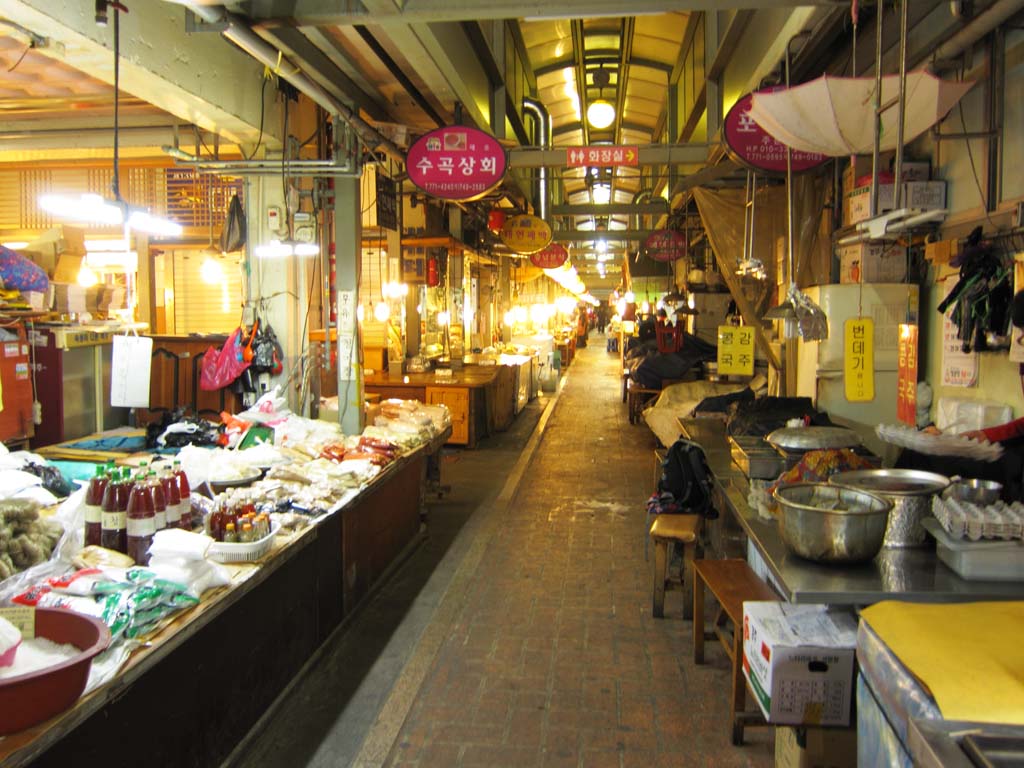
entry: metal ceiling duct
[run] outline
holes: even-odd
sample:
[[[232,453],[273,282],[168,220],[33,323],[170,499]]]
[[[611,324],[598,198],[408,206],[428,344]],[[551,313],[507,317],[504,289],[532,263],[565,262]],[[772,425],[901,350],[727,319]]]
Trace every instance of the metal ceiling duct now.
[[[405,162],[405,154],[402,149],[378,132],[350,108],[336,99],[293,64],[285,54],[258,36],[246,20],[222,6],[205,5],[199,0],[173,0],[178,4],[183,5],[204,21],[211,24],[226,25],[221,34],[262,63],[269,67],[332,115],[337,115],[351,126],[365,144],[374,149],[380,148],[400,162]]]
[[[522,102],[524,113],[532,116],[535,120],[537,141],[542,149],[547,149],[551,147],[553,141],[552,124],[549,112],[540,101],[525,96]],[[538,173],[538,214],[540,219],[548,220],[549,196],[548,170],[546,166],[541,166]]]

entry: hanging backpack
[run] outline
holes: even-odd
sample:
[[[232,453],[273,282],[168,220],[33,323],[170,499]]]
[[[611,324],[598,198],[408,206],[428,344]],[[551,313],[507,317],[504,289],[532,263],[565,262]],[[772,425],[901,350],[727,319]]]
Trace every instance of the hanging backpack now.
[[[658,494],[670,494],[680,513],[701,515],[709,519],[713,519],[719,516],[712,503],[712,474],[708,466],[704,452],[700,445],[684,438],[679,438],[668,450],[662,465],[663,471],[658,484]]]

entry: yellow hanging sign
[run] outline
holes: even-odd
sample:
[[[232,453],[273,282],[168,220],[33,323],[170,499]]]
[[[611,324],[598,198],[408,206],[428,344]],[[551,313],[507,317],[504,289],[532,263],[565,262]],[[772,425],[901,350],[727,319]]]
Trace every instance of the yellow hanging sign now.
[[[874,323],[872,319],[860,317],[846,320],[844,327],[844,382],[846,399],[850,402],[866,402],[873,401],[875,397],[874,384]]]
[[[719,375],[729,375],[752,376],[754,368],[754,330],[752,326],[742,326],[724,325],[718,327],[717,368]]]

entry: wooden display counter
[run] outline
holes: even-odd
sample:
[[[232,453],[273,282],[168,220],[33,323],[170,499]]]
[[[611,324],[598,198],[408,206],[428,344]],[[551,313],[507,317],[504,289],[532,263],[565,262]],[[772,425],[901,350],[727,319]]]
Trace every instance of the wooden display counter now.
[[[421,493],[427,458],[447,440],[447,431],[430,443],[396,460],[345,506],[302,531],[278,537],[271,552],[258,563],[227,565],[233,585],[204,593],[201,604],[179,615],[139,647],[113,680],[80,699],[72,708],[43,724],[0,739],[0,764],[7,768],[26,765],[183,766],[220,764],[303,668],[319,647],[366,596],[374,585],[420,534]]]
[[[364,381],[364,388],[367,393],[379,394],[383,398],[415,399],[430,404],[444,404],[451,411],[452,433],[449,443],[474,447],[479,439],[497,431],[503,431],[510,426],[515,416],[516,395],[515,386],[515,370],[511,366],[493,365],[489,366],[467,366],[453,372],[451,378],[444,379],[436,377],[434,373],[411,373],[399,378],[381,374],[368,375]]]

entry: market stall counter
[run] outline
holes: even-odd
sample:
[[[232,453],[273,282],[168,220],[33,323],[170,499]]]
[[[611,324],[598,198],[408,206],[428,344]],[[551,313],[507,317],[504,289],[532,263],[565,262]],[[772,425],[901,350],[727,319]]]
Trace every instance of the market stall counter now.
[[[451,376],[439,376],[437,372],[425,373],[409,373],[399,378],[380,373],[365,377],[364,386],[366,392],[380,395],[382,399],[390,398],[411,399],[430,404],[444,404],[451,414],[452,432],[449,443],[474,448],[478,440],[496,431],[507,429],[514,418],[516,401],[515,384],[515,371],[510,365],[471,366],[451,371]]]
[[[170,766],[216,764],[224,760],[372,588],[421,537],[421,511],[427,456],[438,451],[451,434],[448,425],[430,439],[398,455],[360,489],[349,492],[333,510],[319,516],[307,526],[275,536],[269,552],[254,562],[226,563],[231,585],[203,593],[201,602],[145,635],[113,678],[90,691],[70,709],[48,721],[0,739],[0,763],[6,768],[31,764],[40,766],[89,764]]]
[[[704,447],[709,467],[715,477],[716,505],[740,526],[748,541],[748,559],[761,576],[768,578],[788,601],[795,603],[820,603],[836,605],[866,605],[889,599],[919,602],[950,602],[1020,599],[1021,585],[1015,582],[965,580],[940,561],[933,548],[884,549],[871,561],[858,565],[824,565],[803,559],[791,553],[783,542],[775,522],[761,518],[748,502],[748,480],[732,460],[725,423],[715,418],[679,418],[678,423],[683,435]]]

